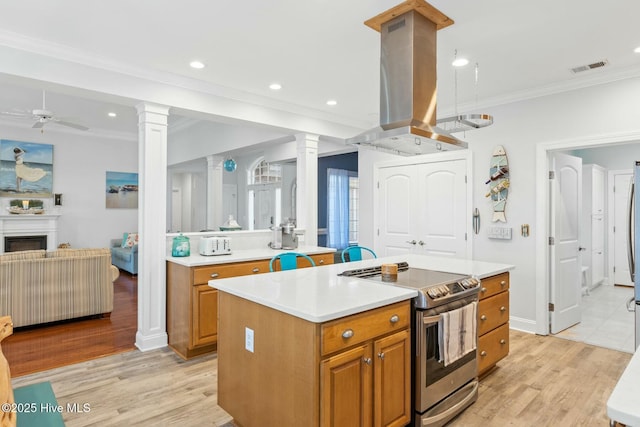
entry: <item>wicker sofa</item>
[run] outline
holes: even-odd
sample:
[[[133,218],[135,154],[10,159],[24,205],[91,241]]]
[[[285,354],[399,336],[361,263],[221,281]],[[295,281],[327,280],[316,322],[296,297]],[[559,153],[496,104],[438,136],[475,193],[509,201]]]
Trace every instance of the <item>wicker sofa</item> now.
[[[19,327],[94,315],[109,316],[113,308],[113,281],[119,276],[119,271],[111,262],[111,254],[108,247],[95,249],[61,249],[49,252],[38,250],[11,252],[0,256],[0,316],[11,315],[15,327]]]

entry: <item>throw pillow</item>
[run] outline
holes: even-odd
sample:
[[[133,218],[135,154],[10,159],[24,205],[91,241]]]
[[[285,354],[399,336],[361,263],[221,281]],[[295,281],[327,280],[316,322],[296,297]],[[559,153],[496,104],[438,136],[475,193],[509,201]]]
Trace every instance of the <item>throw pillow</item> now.
[[[123,237],[123,242],[122,247],[125,248],[130,248],[137,244],[138,244],[139,237],[138,233],[125,233],[126,237]]]

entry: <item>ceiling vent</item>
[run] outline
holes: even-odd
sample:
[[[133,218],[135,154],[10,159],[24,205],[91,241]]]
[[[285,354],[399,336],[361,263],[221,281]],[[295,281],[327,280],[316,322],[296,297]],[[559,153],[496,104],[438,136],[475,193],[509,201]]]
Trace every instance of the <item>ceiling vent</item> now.
[[[609,64],[607,60],[606,59],[601,61],[600,61],[586,65],[575,67],[571,69],[572,73],[576,74],[581,72],[588,71],[594,69],[603,67]]]

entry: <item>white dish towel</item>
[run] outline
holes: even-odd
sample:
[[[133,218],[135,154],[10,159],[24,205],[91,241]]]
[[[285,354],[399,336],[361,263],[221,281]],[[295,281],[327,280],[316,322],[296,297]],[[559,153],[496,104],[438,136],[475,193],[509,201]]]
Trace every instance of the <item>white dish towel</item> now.
[[[440,354],[440,360],[446,366],[461,358],[470,352],[475,350],[477,346],[477,302],[474,301],[461,308],[442,313],[439,321],[438,330],[438,334]]]

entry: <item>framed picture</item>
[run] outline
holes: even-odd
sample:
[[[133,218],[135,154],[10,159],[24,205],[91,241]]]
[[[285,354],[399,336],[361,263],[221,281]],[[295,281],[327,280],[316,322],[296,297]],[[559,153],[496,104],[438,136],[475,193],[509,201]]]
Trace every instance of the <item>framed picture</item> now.
[[[106,208],[138,208],[138,173],[117,172],[107,171],[106,174]]]
[[[53,145],[1,139],[0,144],[0,196],[11,197],[18,195],[33,197],[51,197],[53,180]]]

